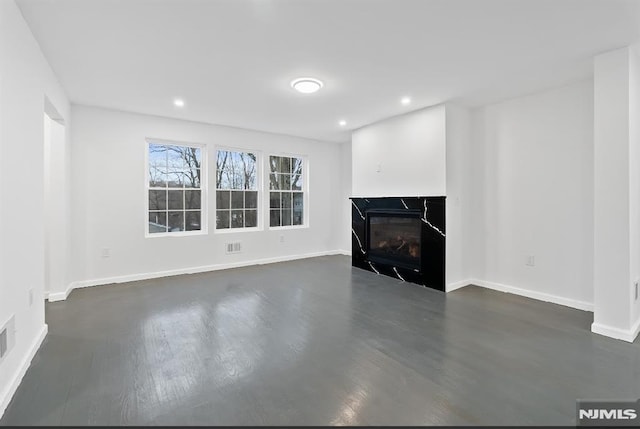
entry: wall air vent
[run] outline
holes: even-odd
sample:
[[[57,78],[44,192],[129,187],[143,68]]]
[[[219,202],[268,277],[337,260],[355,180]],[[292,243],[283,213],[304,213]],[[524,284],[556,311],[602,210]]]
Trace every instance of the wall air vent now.
[[[242,248],[241,247],[241,242],[233,242],[231,243],[227,243],[225,244],[226,254],[231,254],[240,253]]]
[[[0,326],[0,364],[9,353],[13,347],[15,343],[15,316],[12,315],[10,319],[7,322]]]
[[[5,327],[0,333],[0,359],[4,357],[7,353],[8,349],[8,341],[7,328]]]

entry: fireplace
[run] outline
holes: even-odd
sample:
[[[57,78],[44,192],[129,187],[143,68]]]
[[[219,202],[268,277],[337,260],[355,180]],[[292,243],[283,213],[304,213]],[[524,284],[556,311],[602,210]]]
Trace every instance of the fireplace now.
[[[394,277],[400,280],[419,284],[439,290],[445,291],[445,197],[390,197],[386,198],[352,198],[352,265],[373,272]]]
[[[419,212],[412,213],[405,211],[377,210],[369,210],[367,214],[367,251],[368,259],[375,262],[389,264],[406,268],[421,270],[421,222]]]

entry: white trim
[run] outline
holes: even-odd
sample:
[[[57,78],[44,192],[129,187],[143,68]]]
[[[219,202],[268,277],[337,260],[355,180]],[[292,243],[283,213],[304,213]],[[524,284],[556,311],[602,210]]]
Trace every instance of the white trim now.
[[[146,238],[154,239],[157,238],[169,238],[197,236],[207,235],[208,233],[202,230],[191,230],[189,231],[178,231],[174,232],[154,233],[147,233]],[[201,219],[202,217],[202,211],[201,213]],[[186,211],[182,211],[183,213]],[[202,225],[202,219],[201,222]]]
[[[40,332],[33,342],[28,352],[14,377],[7,387],[0,393],[0,418],[1,418],[9,404],[28,369],[36,353],[39,349],[47,334],[48,330],[48,325],[44,324]]]
[[[635,323],[630,330],[632,340],[630,341],[633,342],[637,338],[640,333],[640,317]]]
[[[48,302],[53,302],[62,301],[66,300],[69,295],[73,289],[73,288],[74,283],[69,284],[67,288],[64,292],[50,293],[52,292],[49,293],[47,298]]]
[[[352,256],[352,252],[353,251],[349,250],[340,249],[336,251],[340,253],[339,254],[347,256]]]
[[[224,234],[243,233],[247,233],[263,231],[263,229],[258,227],[235,227],[237,228],[214,229],[213,233],[216,234]],[[258,212],[259,214],[259,210],[255,210]],[[259,215],[258,213],[258,217],[260,217]],[[242,209],[245,210],[247,209]],[[253,209],[248,209],[251,210]]]
[[[550,294],[524,289],[504,284],[475,279],[471,279],[469,284],[471,284],[502,292],[510,293],[542,301],[549,302],[577,309],[587,311],[593,312],[593,303],[582,301],[572,299]]]
[[[634,325],[631,329],[625,330],[593,322],[591,326],[591,331],[594,333],[616,339],[621,340],[632,343],[638,335],[640,328],[640,318]]]
[[[640,318],[639,318],[632,327],[631,330],[632,338],[634,339],[631,341],[635,341],[635,340],[638,336],[640,333]]]
[[[469,285],[473,284],[471,279],[466,279],[468,280],[463,280],[456,282],[450,283],[446,285],[446,292],[451,292],[453,291]]]
[[[310,227],[307,225],[283,225],[285,226],[269,227],[269,230],[275,231],[290,230],[304,229],[308,229]],[[287,192],[285,191],[284,191],[282,192]]]
[[[423,194],[415,194],[417,195],[412,194],[408,195],[404,194],[378,194],[380,195],[375,194],[359,195],[355,194],[348,197],[350,199],[356,198],[361,199],[389,198],[423,198],[426,196]],[[429,195],[430,198],[446,198],[448,197],[444,194],[440,195]]]
[[[339,255],[343,254],[341,250],[328,251],[278,257],[222,264],[218,264],[162,271],[157,272],[143,273],[79,281],[71,283],[65,292],[53,293],[49,295],[49,302],[63,301],[67,299],[72,290],[79,288],[98,286],[159,278],[180,275],[200,273],[258,265],[262,265],[324,256]]]

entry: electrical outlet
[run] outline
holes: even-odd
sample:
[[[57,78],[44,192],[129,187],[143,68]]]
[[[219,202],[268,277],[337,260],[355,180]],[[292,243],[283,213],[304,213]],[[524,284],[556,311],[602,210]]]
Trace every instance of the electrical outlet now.
[[[279,238],[280,243],[284,243],[285,242],[285,238],[284,235],[280,235]]]
[[[101,253],[102,258],[109,258],[110,256],[110,248],[102,248]]]
[[[33,305],[34,297],[34,292],[32,287],[28,292],[29,302],[29,306],[31,306]]]
[[[531,256],[527,256],[525,264],[528,266],[535,266],[535,256],[529,255]]]

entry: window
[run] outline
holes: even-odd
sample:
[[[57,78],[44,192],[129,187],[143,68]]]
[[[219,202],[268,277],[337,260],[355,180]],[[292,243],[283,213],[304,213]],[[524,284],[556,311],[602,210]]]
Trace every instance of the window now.
[[[204,217],[202,211],[203,203],[202,175],[204,171],[202,161],[202,147],[182,145],[155,143],[149,142],[148,147],[148,222],[147,231],[148,235],[169,234],[186,231],[201,231]]]
[[[270,156],[269,162],[270,166],[269,184],[270,190],[270,226],[275,227],[297,225],[304,225],[304,219],[303,160],[301,157]]]
[[[257,156],[253,153],[224,150],[218,150],[216,160],[216,230],[240,228],[252,228],[258,226],[258,205]]]

